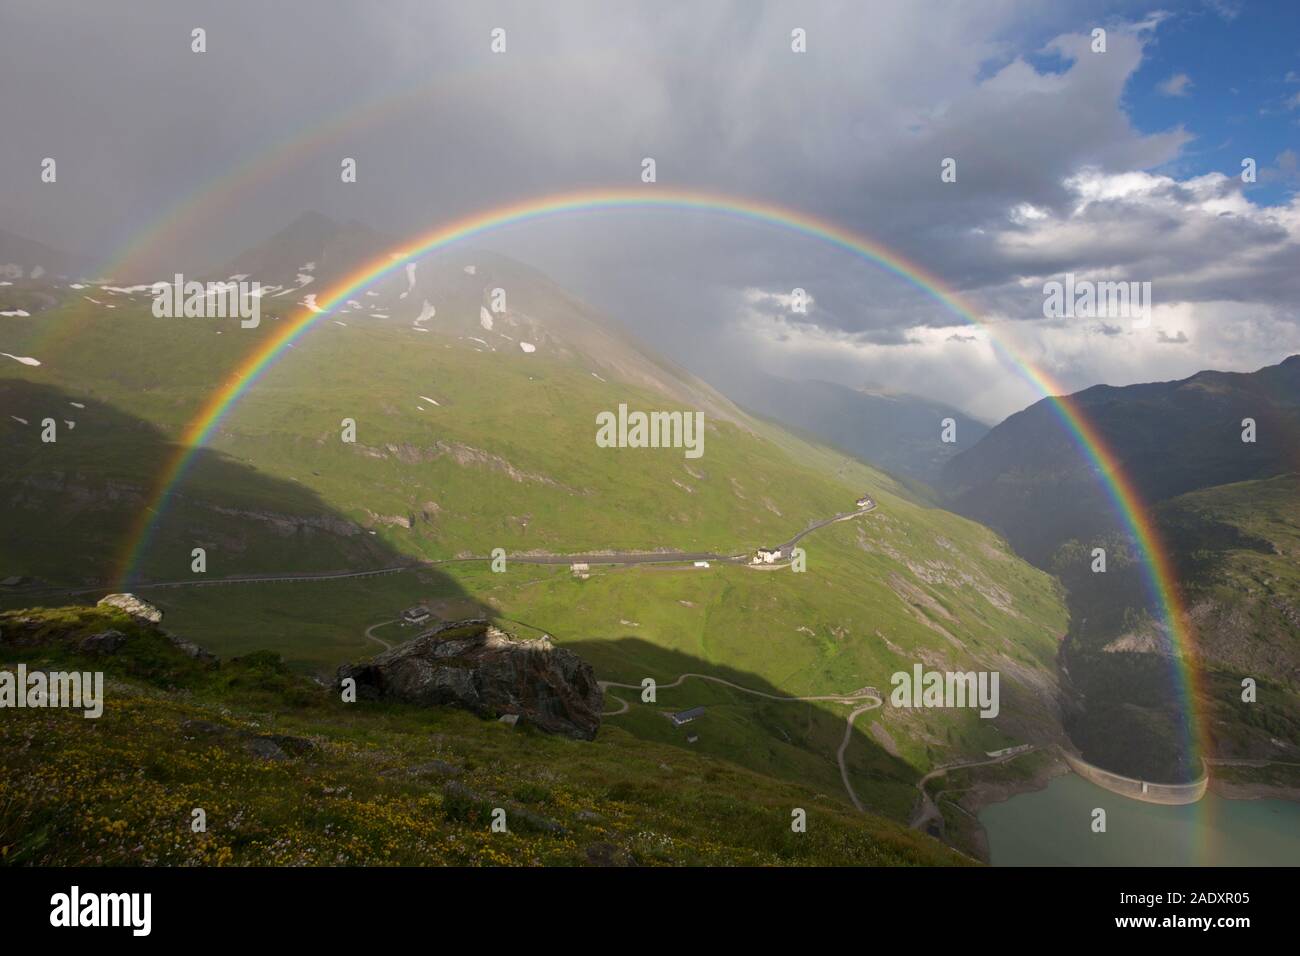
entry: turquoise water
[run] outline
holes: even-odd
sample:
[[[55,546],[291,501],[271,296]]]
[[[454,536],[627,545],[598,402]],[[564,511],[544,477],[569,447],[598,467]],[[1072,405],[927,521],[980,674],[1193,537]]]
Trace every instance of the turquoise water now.
[[[1054,779],[1045,790],[1023,794],[984,809],[978,816],[987,831],[993,865],[1088,865],[1111,866],[1140,865],[1300,865],[1300,803],[1277,800],[1227,800],[1208,793],[1197,805],[1161,806],[1132,800],[1109,792],[1072,773]],[[1106,833],[1092,833],[1092,810],[1098,807],[1106,809]]]

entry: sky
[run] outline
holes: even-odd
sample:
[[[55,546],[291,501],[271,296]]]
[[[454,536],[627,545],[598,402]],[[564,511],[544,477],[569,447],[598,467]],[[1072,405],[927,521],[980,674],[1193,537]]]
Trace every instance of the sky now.
[[[722,192],[796,208],[872,238],[937,275],[974,307],[987,329],[972,328],[933,298],[869,263],[806,237],[708,215],[661,211],[577,215],[508,229],[482,243],[533,264],[705,378],[724,383],[751,370],[923,394],[993,422],[1040,397],[994,348],[989,332],[1012,343],[1066,389],[1183,377],[1204,368],[1251,370],[1300,350],[1300,5],[1290,0],[1190,0],[1164,3],[908,0],[897,2],[421,2],[319,3],[4,0],[0,23],[0,228],[71,252],[100,271],[129,267],[151,277],[216,267],[310,209],[403,239],[451,218],[532,196],[592,186],[636,186],[648,155],[663,187]],[[1069,273],[1083,280],[1151,283],[1151,320],[1044,316],[1044,285]],[[58,159],[58,184],[39,181],[43,157]],[[358,182],[340,183],[341,158],[357,159]],[[806,314],[788,307],[795,286],[812,296]],[[207,30],[207,52],[191,52],[192,28]],[[506,52],[490,52],[490,31],[506,30]],[[792,29],[806,30],[807,52],[791,51]],[[940,181],[943,159],[956,159],[956,182]],[[1095,28],[1106,30],[1106,51],[1093,51]],[[1244,159],[1254,160],[1255,182],[1242,182]]]

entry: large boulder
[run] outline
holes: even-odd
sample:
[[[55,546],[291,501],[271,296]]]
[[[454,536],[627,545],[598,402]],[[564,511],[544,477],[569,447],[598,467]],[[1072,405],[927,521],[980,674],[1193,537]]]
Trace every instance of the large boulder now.
[[[82,652],[94,655],[114,654],[127,642],[127,635],[115,629],[110,629],[81,638],[79,648]]]
[[[163,612],[147,602],[130,593],[115,593],[106,596],[97,602],[97,606],[108,606],[120,609],[138,620],[153,624],[159,624],[163,618]]]
[[[597,735],[604,696],[590,665],[567,649],[555,647],[549,639],[519,640],[481,619],[453,622],[359,664],[342,666],[338,672],[339,683],[348,678],[355,679],[359,699],[389,698],[417,704],[459,706],[491,719],[512,715],[545,731],[590,741]]]

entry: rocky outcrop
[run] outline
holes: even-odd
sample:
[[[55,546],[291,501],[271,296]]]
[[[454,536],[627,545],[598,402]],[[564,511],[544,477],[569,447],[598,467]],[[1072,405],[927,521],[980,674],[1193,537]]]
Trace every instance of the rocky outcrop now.
[[[93,634],[81,639],[79,649],[84,653],[95,655],[112,654],[117,652],[127,641],[127,635],[115,629],[109,629],[102,632]]]
[[[193,642],[167,631],[163,631],[164,636],[169,640],[171,644],[187,656],[197,660],[210,663],[219,660],[216,656]]]
[[[296,757],[307,757],[319,750],[315,742],[306,738],[280,734],[259,734],[200,719],[187,719],[180,722],[180,728],[187,739],[205,738],[235,744],[256,756],[269,761],[281,761]]]
[[[449,624],[359,664],[342,666],[338,673],[340,687],[345,679],[354,678],[359,699],[389,698],[417,704],[460,706],[484,717],[496,718],[511,715],[542,730],[579,739],[593,740],[599,728],[604,695],[589,664],[567,649],[555,647],[549,639],[519,640],[483,620],[467,620]]]
[[[108,595],[97,602],[97,606],[108,606],[120,609],[138,620],[153,624],[159,624],[163,618],[163,612],[147,602],[130,593],[116,593]]]

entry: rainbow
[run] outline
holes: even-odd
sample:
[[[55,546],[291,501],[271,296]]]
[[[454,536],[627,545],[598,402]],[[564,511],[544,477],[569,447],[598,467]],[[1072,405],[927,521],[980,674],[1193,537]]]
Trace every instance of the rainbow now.
[[[771,203],[717,194],[644,186],[640,188],[596,189],[549,195],[481,211],[440,226],[361,266],[316,296],[319,312],[304,309],[287,320],[237,364],[223,385],[206,400],[183,431],[175,451],[157,477],[130,537],[116,576],[120,589],[125,589],[160,520],[166,500],[234,405],[270,370],[291,345],[346,299],[416,260],[460,242],[504,228],[568,214],[615,210],[666,210],[716,214],[783,229],[830,244],[874,264],[932,296],[963,321],[986,330],[995,350],[1052,403],[1055,413],[1093,465],[1119,517],[1138,550],[1154,606],[1178,651],[1174,657],[1175,681],[1183,702],[1184,733],[1194,762],[1202,751],[1205,736],[1196,729],[1194,695],[1198,692],[1196,659],[1187,615],[1165,547],[1136,490],[1117,457],[1077,405],[1042,371],[1036,368],[1012,343],[1002,340],[957,293],[947,288],[939,277],[868,238],[830,222]]]

